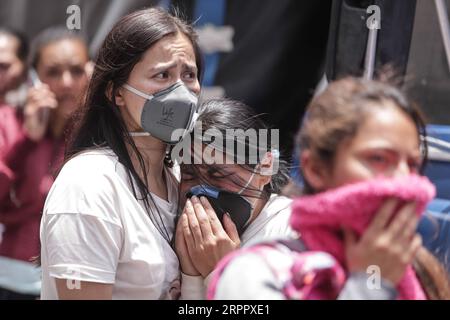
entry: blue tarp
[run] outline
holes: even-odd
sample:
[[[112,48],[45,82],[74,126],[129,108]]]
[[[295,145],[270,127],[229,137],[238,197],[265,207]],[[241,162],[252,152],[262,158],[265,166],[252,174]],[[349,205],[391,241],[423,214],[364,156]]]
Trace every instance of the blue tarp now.
[[[426,214],[419,225],[418,231],[422,236],[424,245],[432,252],[436,255],[450,274],[450,126],[435,125],[431,125],[427,127],[429,149],[429,158],[430,160],[425,173],[436,186],[437,190],[437,198],[428,206]]]

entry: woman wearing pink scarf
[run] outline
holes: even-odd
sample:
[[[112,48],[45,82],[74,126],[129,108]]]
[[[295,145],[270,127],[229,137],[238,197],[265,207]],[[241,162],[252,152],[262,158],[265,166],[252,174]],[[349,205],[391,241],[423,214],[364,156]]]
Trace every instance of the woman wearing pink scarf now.
[[[260,244],[225,257],[215,270],[215,277],[211,280],[208,295],[209,299],[406,299],[411,300],[434,299],[450,299],[448,277],[439,262],[422,246],[420,237],[416,232],[417,223],[426,205],[435,195],[435,188],[426,178],[419,175],[426,161],[426,147],[419,136],[425,134],[425,126],[418,110],[399,90],[385,83],[352,78],[347,78],[331,84],[325,91],[311,102],[298,137],[300,148],[301,169],[305,184],[302,195],[293,202],[291,225],[301,235],[299,240]]]

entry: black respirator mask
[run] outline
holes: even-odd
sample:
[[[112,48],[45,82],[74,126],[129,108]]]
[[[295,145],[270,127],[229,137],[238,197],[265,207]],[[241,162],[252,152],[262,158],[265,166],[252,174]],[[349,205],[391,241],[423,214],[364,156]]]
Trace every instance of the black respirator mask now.
[[[186,197],[189,198],[193,196],[201,197],[202,196],[206,197],[222,223],[224,213],[228,213],[231,219],[236,226],[239,236],[244,232],[251,217],[251,214],[253,210],[251,203],[238,193],[231,192],[207,185],[198,185],[193,187],[186,193]]]

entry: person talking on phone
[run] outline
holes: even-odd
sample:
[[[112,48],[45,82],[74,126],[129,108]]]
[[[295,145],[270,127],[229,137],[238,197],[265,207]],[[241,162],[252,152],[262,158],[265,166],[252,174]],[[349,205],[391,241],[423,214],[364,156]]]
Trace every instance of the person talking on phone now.
[[[12,117],[0,123],[0,132],[15,137],[1,143],[0,162],[0,177],[2,184],[0,196],[0,221],[5,228],[0,246],[0,297],[4,299],[22,299],[39,297],[40,291],[40,272],[30,261],[39,254],[39,226],[45,199],[63,159],[66,132],[70,125],[70,118],[84,98],[90,71],[90,62],[86,43],[82,38],[64,28],[53,27],[41,32],[33,41],[30,55],[29,88],[25,106]]]

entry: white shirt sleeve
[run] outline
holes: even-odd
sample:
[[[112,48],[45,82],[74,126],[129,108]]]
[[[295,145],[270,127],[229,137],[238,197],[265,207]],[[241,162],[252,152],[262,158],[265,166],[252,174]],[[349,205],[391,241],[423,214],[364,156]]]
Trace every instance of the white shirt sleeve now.
[[[257,243],[271,241],[277,239],[295,238],[298,235],[291,229],[289,221],[291,213],[291,209],[290,207],[292,200],[282,196],[272,195],[266,205],[252,223],[250,223],[248,227],[241,236],[241,247],[247,247]]]
[[[93,216],[76,213],[66,213],[48,216],[46,240],[46,246],[48,261],[48,270],[51,277],[63,279],[69,279],[111,284],[115,282],[115,274],[120,252],[121,242],[121,229],[116,225]]]
[[[121,204],[117,199],[117,190],[111,180],[115,177],[108,177],[104,175],[95,175],[90,172],[81,172],[77,174],[70,172],[57,181],[57,186],[52,189],[46,201],[41,229],[41,236],[42,250],[45,250],[49,275],[55,278],[69,279],[102,283],[114,283],[115,276],[123,241],[123,230],[118,212]]]

